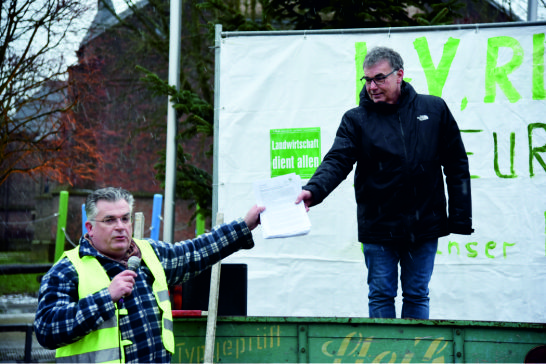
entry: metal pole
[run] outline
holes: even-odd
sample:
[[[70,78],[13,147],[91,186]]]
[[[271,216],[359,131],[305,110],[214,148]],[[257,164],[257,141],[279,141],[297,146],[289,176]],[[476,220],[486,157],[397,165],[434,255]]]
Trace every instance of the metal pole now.
[[[538,4],[537,0],[528,0],[528,6],[527,17],[527,21],[536,21],[537,19]]]
[[[212,216],[218,216],[218,194],[219,178],[218,174],[219,144],[219,119],[220,97],[220,57],[222,24],[215,24],[215,63],[214,82],[215,80],[214,89],[214,119],[213,152],[213,185],[212,208]]]
[[[25,352],[24,357],[25,363],[31,363],[32,361],[32,345],[33,329],[33,325],[31,324],[27,324],[25,338]]]
[[[166,242],[174,242],[175,199],[176,181],[177,150],[176,146],[177,124],[176,112],[174,108],[174,104],[169,97],[168,104],[167,126],[166,149],[166,166],[165,189],[164,220],[163,240]],[[181,40],[181,30],[182,0],[170,0],[170,7],[169,66],[169,75],[168,80],[169,84],[179,90],[180,86],[180,62]]]
[[[529,24],[521,22],[507,22],[475,24],[457,24],[430,26],[414,26],[402,27],[364,28],[340,29],[295,30],[263,31],[230,31],[222,32],[221,37],[226,39],[230,37],[270,36],[278,36],[295,35],[299,36],[308,35],[306,36],[324,34],[338,34],[343,35],[354,34],[358,35],[392,33],[390,34],[401,33],[425,32],[440,31],[477,29],[506,28],[528,26],[540,26],[546,24],[545,21],[540,20]]]

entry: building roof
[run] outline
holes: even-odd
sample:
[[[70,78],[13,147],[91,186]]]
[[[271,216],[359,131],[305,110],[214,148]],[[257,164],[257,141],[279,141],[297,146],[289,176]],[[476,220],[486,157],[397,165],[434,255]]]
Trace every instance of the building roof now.
[[[81,43],[83,45],[87,43],[104,32],[107,29],[118,23],[116,17],[112,15],[108,7],[114,9],[119,17],[123,19],[132,14],[132,10],[127,7],[128,6],[121,7],[118,0],[97,0],[97,12],[88,30]],[[134,3],[139,7],[145,6],[148,2],[148,0],[134,0]]]

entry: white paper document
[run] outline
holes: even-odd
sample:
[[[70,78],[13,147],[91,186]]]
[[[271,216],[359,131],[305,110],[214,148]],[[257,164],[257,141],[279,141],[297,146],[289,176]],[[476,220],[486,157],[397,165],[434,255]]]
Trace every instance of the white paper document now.
[[[301,179],[299,175],[293,173],[265,180],[254,182],[254,190],[258,206],[266,206],[265,211],[261,213],[260,218],[264,238],[281,238],[302,235],[309,233],[311,226],[303,201],[296,205],[295,201],[298,195],[301,191]]]

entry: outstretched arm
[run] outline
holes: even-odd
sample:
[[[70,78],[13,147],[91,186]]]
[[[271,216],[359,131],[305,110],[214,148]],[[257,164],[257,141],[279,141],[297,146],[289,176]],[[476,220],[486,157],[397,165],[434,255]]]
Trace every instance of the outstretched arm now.
[[[247,212],[247,213],[244,219],[245,222],[250,230],[252,230],[257,227],[260,223],[260,213],[264,211],[266,207],[262,207],[255,205]]]

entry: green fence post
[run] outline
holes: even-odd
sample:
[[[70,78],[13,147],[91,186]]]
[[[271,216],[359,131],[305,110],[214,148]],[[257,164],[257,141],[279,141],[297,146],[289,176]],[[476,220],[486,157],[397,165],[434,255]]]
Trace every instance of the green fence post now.
[[[196,216],[196,236],[202,235],[205,231],[205,220],[204,216],[200,213],[199,212]],[[198,203],[196,206],[197,210],[201,209],[200,208]]]
[[[57,225],[57,229],[55,251],[55,256],[54,261],[57,262],[60,258],[64,252],[65,240],[65,234],[67,218],[68,208],[68,195],[69,195],[67,191],[61,191],[59,197],[59,212]]]

